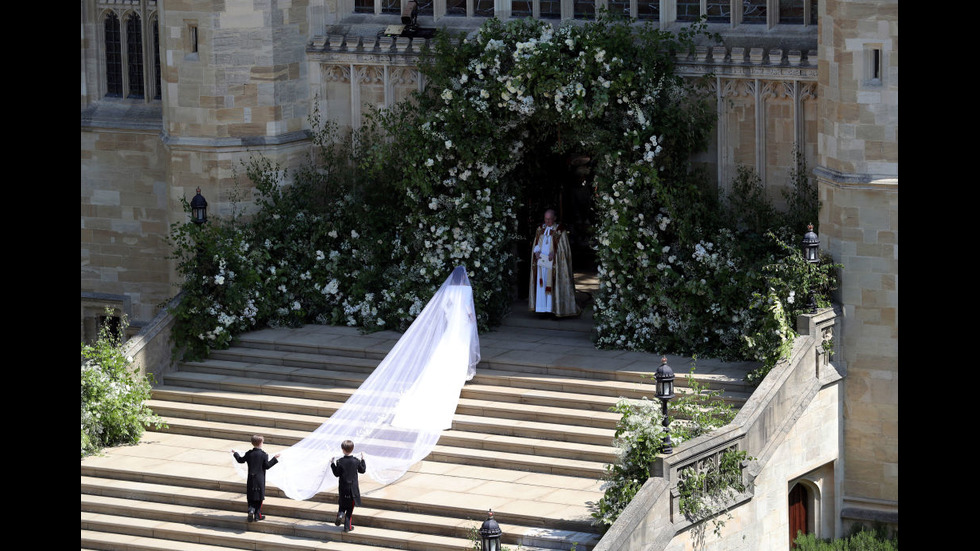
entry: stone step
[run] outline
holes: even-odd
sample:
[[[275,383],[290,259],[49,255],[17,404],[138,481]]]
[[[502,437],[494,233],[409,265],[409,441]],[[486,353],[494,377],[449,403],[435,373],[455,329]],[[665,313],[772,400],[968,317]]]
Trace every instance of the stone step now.
[[[246,393],[222,390],[209,390],[192,387],[157,386],[153,390],[153,396],[156,400],[249,409],[254,411],[291,413],[315,416],[321,419],[331,416],[341,404],[337,402],[325,402],[321,400],[278,394],[260,394],[253,392]],[[452,428],[457,431],[476,432],[493,435],[502,435],[606,446],[613,440],[614,430],[588,427],[467,415],[457,413],[454,417]],[[285,385],[280,389],[283,394],[288,393],[292,385]],[[303,387],[296,387],[296,394],[305,394]]]
[[[101,534],[114,533],[163,540],[204,542],[230,548],[260,548],[266,551],[286,551],[312,549],[337,549],[363,551],[380,548],[399,549],[414,551],[456,551],[467,547],[467,540],[461,539],[393,531],[356,526],[354,532],[342,533],[339,528],[319,522],[298,520],[285,523],[270,520],[247,524],[243,515],[225,515],[220,519],[175,505],[168,508],[173,512],[166,516],[174,520],[125,516],[86,512],[81,513],[82,529]],[[91,546],[97,545],[96,539],[81,542]],[[145,508],[137,513],[149,514]],[[131,509],[139,509],[138,501]]]
[[[514,371],[480,369],[472,380],[464,387],[462,397],[478,397],[477,392],[482,391],[484,396],[505,401],[527,400],[539,391],[550,392],[555,394],[539,394],[535,399],[539,403],[550,403],[554,399],[572,399],[583,405],[588,403],[591,409],[607,411],[619,398],[638,399],[655,397],[655,385],[648,382],[572,378],[567,376],[535,375]],[[246,379],[270,379],[308,384],[311,398],[327,399],[322,395],[325,385],[336,386],[337,399],[344,401],[363,381],[369,373],[364,371],[345,371],[330,369],[326,366],[318,368],[299,368],[270,364],[244,364],[222,360],[210,360],[205,362],[184,363],[182,371],[165,375],[162,380],[176,384],[196,373],[236,376]],[[719,400],[739,406],[745,402],[752,392],[728,389]],[[689,392],[686,381],[681,384],[679,380],[675,390],[680,394]]]
[[[498,400],[470,398],[468,389],[465,385],[455,413],[466,415],[480,415],[488,417],[527,421],[548,422],[565,425],[615,429],[619,415],[609,411],[579,409],[580,402],[557,395],[554,400],[559,405],[551,406],[540,400],[538,404],[519,403]],[[295,384],[290,380],[287,385],[278,380],[208,374],[178,372],[164,377],[166,388],[172,385],[202,389],[232,391],[255,395],[279,395],[320,400],[324,401],[323,410],[329,415],[348,399],[354,389],[319,387],[314,384]],[[501,389],[501,393],[513,393],[507,389]]]
[[[611,380],[652,386],[654,382],[652,375],[659,363],[659,356],[638,352],[596,351],[589,340],[580,336],[568,337],[578,345],[570,347],[564,356],[516,348],[523,334],[491,332],[481,336],[481,348],[498,352],[510,349],[514,354],[485,354],[477,369],[477,376],[496,371],[518,373],[524,376],[535,374],[562,375],[580,379]],[[366,336],[341,339],[343,346],[335,349],[330,343],[314,344],[300,342],[274,343],[261,330],[244,335],[228,350],[213,352],[211,358],[247,364],[241,369],[256,369],[250,364],[273,364],[285,366],[319,368],[349,373],[354,372],[369,373],[386,354],[389,346],[366,346],[360,349],[353,343]],[[740,379],[711,375],[711,361],[701,361],[702,367],[708,366],[708,371],[696,369],[693,377],[700,382],[716,389],[744,392],[747,398],[753,388]],[[691,359],[670,357],[676,374],[675,387],[687,387],[687,368]],[[588,364],[608,362],[608,358],[620,358],[620,365],[613,369],[596,369]],[[400,334],[392,332],[382,332],[389,335],[381,340],[393,346]],[[530,342],[546,341],[552,346],[553,342],[535,335],[528,338]],[[623,369],[622,365],[635,364],[635,369]]]
[[[362,508],[403,512],[442,517],[483,519],[488,508],[493,509],[499,521],[507,525],[590,533],[594,532],[587,503],[601,497],[601,480],[552,474],[532,473],[496,468],[483,464],[470,466],[446,464],[425,459],[411,467],[403,477],[391,484],[382,486],[366,476],[361,478]],[[166,433],[148,433],[147,442],[100,457],[83,461],[80,476],[99,481],[100,488],[89,493],[108,493],[104,487],[111,484],[117,489],[108,495],[128,497],[127,491],[138,496],[148,484],[154,487],[179,487],[182,498],[163,497],[153,500],[180,502],[186,498],[192,506],[201,491],[217,492],[235,506],[244,502],[245,481],[237,474],[230,449],[241,449],[249,444],[239,439],[206,438]],[[301,507],[316,503],[335,511],[336,492],[323,492],[306,501],[299,502],[286,498],[278,488],[268,485],[266,494],[271,513],[279,506]],[[266,440],[266,450],[273,454],[285,447]]]
[[[203,524],[211,519],[220,519],[224,527],[251,529],[274,527],[274,533],[283,533],[284,527],[301,520],[327,525],[328,533],[341,532],[333,524],[336,508],[336,501],[299,501],[275,497],[267,498],[262,510],[267,516],[265,524],[246,524],[242,493],[189,488],[161,484],[127,483],[106,479],[82,477],[82,491],[81,508],[83,512]],[[485,516],[473,519],[427,513],[379,509],[375,507],[360,507],[355,510],[355,530],[350,536],[357,537],[360,527],[389,531],[397,535],[413,533],[463,540],[470,540]],[[568,548],[572,543],[591,546],[598,541],[598,535],[592,532],[556,531],[552,533],[533,527],[510,524],[504,520],[502,542],[506,544],[555,549]],[[336,495],[324,496],[336,500]]]
[[[444,431],[448,436],[442,437],[427,459],[434,461],[464,465],[479,465],[511,470],[593,478],[601,478],[604,472],[604,465],[615,459],[615,449],[611,447],[601,450],[596,446],[566,443],[549,444],[548,441],[498,436],[481,436],[477,434],[452,431]],[[151,408],[168,424],[166,431],[170,433],[203,437],[247,441],[253,433],[261,433],[268,443],[283,446],[293,445],[311,432],[311,428],[289,428],[297,422],[293,419],[275,419],[275,426],[264,425],[258,422],[247,424],[245,417],[234,423],[207,420],[172,417],[164,414],[158,404],[151,404]]]
[[[530,421],[516,422],[512,420],[473,416],[455,415],[452,429],[444,433],[445,443],[456,442],[462,446],[467,445],[501,450],[505,448],[543,455],[560,456],[575,454],[577,459],[611,462],[615,460],[615,451],[611,444],[615,432],[609,429],[584,430],[580,427]],[[169,418],[194,419],[255,426],[283,428],[310,432],[320,426],[333,412],[333,406],[302,399],[272,399],[268,397],[243,398],[227,393],[214,392],[204,395],[186,389],[158,388],[153,391],[154,398],[147,403],[156,414]]]

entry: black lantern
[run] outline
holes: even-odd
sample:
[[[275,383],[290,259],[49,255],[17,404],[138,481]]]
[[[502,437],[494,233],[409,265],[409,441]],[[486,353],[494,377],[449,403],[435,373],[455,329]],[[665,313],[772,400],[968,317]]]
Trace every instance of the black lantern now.
[[[809,223],[808,230],[803,237],[802,246],[805,260],[811,265],[815,265],[819,263],[819,237],[813,230],[813,225]],[[811,313],[816,313],[817,307],[814,290],[811,287],[808,291],[808,299],[807,306]]]
[[[206,213],[207,209],[207,202],[201,194],[201,190],[199,186],[196,191],[196,195],[192,199],[190,204],[192,212],[192,221],[197,224],[202,224],[207,221],[207,217]]]
[[[808,229],[803,238],[802,244],[803,248],[804,256],[807,262],[814,264],[819,263],[819,237],[813,230],[813,225],[809,223]]]
[[[482,546],[481,551],[501,551],[500,540],[502,532],[497,522],[493,517],[493,512],[489,509],[487,521],[486,519],[479,530]]]
[[[662,412],[664,432],[664,446],[663,453],[668,454],[672,453],[672,445],[669,434],[668,402],[675,397],[674,392],[674,374],[667,362],[666,357],[662,357],[661,364],[655,372],[656,384],[656,397],[662,402]]]

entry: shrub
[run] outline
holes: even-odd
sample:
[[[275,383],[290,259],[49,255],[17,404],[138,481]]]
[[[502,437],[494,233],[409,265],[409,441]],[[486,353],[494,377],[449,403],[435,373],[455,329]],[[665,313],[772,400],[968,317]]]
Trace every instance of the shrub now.
[[[127,324],[123,315],[117,334],[113,332],[110,323],[112,310],[106,309],[106,321],[100,329],[98,340],[92,345],[81,344],[81,457],[97,453],[105,447],[138,442],[147,425],[163,426],[162,420],[144,404],[151,396],[151,376],[143,376],[129,367],[130,360],[121,352],[122,340]]]
[[[884,526],[877,526],[871,529],[864,526],[858,526],[848,537],[833,539],[818,539],[812,534],[805,534],[799,533],[794,541],[795,549],[799,551],[898,551],[898,537],[897,532],[890,536]]]

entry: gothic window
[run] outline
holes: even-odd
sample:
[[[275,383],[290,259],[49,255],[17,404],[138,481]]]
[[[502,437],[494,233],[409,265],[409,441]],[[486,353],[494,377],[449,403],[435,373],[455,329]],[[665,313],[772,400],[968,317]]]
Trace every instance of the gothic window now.
[[[731,2],[728,0],[707,0],[706,7],[706,13],[708,22],[719,23],[727,23],[731,21]]]
[[[573,4],[574,12],[574,18],[579,19],[595,19],[596,12],[595,10],[596,6],[594,0],[574,0]]]
[[[127,97],[134,98],[143,98],[144,94],[143,67],[143,57],[142,38],[140,17],[134,13],[128,18],[126,27],[127,47],[129,93]]]
[[[466,0],[446,0],[446,16],[466,16]]]
[[[159,54],[160,49],[159,40],[159,26],[158,21],[155,17],[151,25],[153,36],[152,48],[153,54],[154,80],[154,99],[161,99],[161,70]]]
[[[638,0],[637,5],[637,18],[641,20],[659,21],[660,17],[660,0]]]
[[[677,20],[686,22],[697,20],[700,16],[700,0],[676,0],[676,12]]]
[[[474,4],[474,15],[482,17],[494,17],[494,0],[472,0]]]
[[[742,6],[743,10],[742,15],[742,23],[749,24],[767,24],[767,0],[742,0]]]
[[[559,19],[561,16],[561,0],[538,0],[540,12],[540,19]]]
[[[531,0],[512,0],[511,11],[511,15],[516,18],[523,17],[532,17],[532,4]]]
[[[401,14],[401,0],[381,0],[381,13],[390,14]]]
[[[777,8],[778,16],[778,23],[786,25],[800,25],[817,26],[817,5],[818,0],[778,0]]]
[[[611,14],[622,15],[630,15],[630,0],[607,0],[607,8]]]
[[[113,97],[122,97],[123,91],[121,38],[119,18],[113,13],[109,13],[104,20],[104,33],[106,72],[106,96]]]
[[[101,17],[101,47],[105,70],[102,93],[106,97],[134,99],[138,100],[157,99],[161,97],[161,72],[159,52],[159,38],[158,19],[155,12],[150,12],[147,18],[135,9],[126,9],[119,11],[113,7],[105,9]],[[141,4],[136,2],[128,2],[133,6]],[[153,5],[156,1],[150,0],[149,4]]]

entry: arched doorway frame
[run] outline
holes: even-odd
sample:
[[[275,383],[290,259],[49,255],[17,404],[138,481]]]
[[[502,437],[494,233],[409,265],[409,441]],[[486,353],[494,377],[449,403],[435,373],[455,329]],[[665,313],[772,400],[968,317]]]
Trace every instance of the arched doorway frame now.
[[[794,489],[798,485],[804,489],[806,493],[805,501],[806,517],[806,533],[812,533],[817,537],[821,537],[821,524],[822,518],[821,514],[822,494],[820,483],[812,479],[809,475],[804,475],[806,476],[791,480],[788,484],[786,496],[787,502],[787,523],[789,530],[793,530],[790,518],[789,504],[790,502],[790,497]],[[789,534],[790,548],[792,550],[792,541],[796,534]]]

